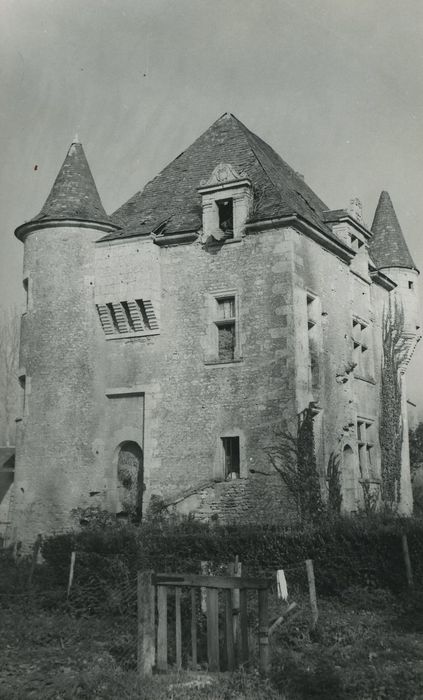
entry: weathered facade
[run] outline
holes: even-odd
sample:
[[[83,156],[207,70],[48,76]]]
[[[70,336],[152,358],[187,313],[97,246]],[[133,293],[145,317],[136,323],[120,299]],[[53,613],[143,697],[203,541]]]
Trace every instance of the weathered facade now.
[[[405,310],[404,325],[408,360],[420,335],[416,291],[416,271],[387,192],[382,194],[371,231],[363,222],[357,201],[348,210],[330,210],[295,172],[268,146],[231,115],[225,114],[160,174],[110,217],[105,214],[80,143],[73,143],[41,214],[15,231],[25,247],[23,279],[28,301],[21,328],[20,374],[25,397],[17,435],[14,527],[14,537],[21,540],[69,527],[72,508],[98,505],[118,512],[134,508],[140,517],[154,495],[186,512],[249,520],[290,518],[293,501],[270,466],[266,451],[279,428],[294,430],[303,411],[313,405],[316,454],[323,493],[327,490],[326,469],[331,452],[340,457],[344,511],[357,511],[363,504],[363,480],[377,491],[381,475],[379,432],[383,316],[393,295]],[[403,379],[403,443],[400,509],[407,514],[412,508],[407,441],[405,384]]]

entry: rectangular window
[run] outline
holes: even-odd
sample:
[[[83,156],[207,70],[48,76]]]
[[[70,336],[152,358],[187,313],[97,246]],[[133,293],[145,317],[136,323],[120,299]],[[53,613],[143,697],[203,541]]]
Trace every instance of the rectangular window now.
[[[236,348],[236,321],[235,296],[229,296],[216,299],[217,307],[217,316],[215,323],[217,330],[217,349],[218,359],[224,362],[230,361],[235,358]]]
[[[223,437],[222,440],[224,460],[224,476],[228,479],[240,478],[240,453],[239,436],[234,437]]]
[[[307,309],[308,339],[309,359],[309,382],[311,391],[316,390],[319,386],[319,364],[318,360],[319,332],[318,326],[319,314],[319,308],[318,299],[313,295],[309,293],[306,294]]]
[[[374,473],[374,451],[373,428],[373,421],[362,418],[357,418],[357,439],[359,458],[360,475],[362,479],[369,479]]]
[[[221,231],[227,235],[228,237],[233,236],[233,199],[226,199],[224,200],[217,200],[216,204],[218,208],[219,223],[219,227]]]
[[[366,377],[371,373],[369,344],[370,336],[370,328],[366,322],[357,318],[353,318],[352,324],[353,348],[353,362],[356,364],[355,373],[361,376]]]
[[[29,307],[29,279],[27,276],[23,281],[23,286],[25,293],[25,311],[28,311]]]
[[[364,244],[364,241],[363,241],[358,237],[353,234],[350,234],[351,247],[355,250],[359,250]]]

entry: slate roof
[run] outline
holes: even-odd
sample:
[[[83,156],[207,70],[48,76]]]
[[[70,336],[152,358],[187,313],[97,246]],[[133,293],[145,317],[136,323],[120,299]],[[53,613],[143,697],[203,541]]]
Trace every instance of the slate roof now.
[[[201,198],[197,191],[200,184],[208,179],[216,165],[221,162],[229,163],[239,172],[247,176],[252,181],[254,192],[254,206],[250,221],[258,221],[287,215],[298,214],[327,234],[330,238],[335,238],[324,220],[323,214],[328,208],[295,171],[267,144],[231,114],[225,113],[189,147],[173,161],[157,176],[112,215],[112,220],[122,227],[121,231],[107,235],[101,240],[139,235],[148,235],[165,222],[163,233],[169,235],[184,231],[195,231],[201,227]]]
[[[369,253],[377,268],[400,267],[418,270],[417,269],[407,245],[390,197],[387,191],[382,191],[379,200],[371,229],[373,234],[369,246]]]
[[[5,470],[3,471],[8,471],[14,469],[15,459],[15,447],[4,447],[0,446],[0,471]]]
[[[75,142],[71,145],[50,193],[41,211],[32,221],[70,219],[104,222],[111,222],[103,207],[81,143]]]

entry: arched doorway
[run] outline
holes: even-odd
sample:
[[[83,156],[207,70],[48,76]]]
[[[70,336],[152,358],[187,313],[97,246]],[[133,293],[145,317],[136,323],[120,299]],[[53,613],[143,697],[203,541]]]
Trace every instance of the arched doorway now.
[[[342,470],[342,481],[343,501],[344,511],[349,514],[357,509],[356,494],[356,479],[355,460],[354,453],[350,445],[345,445],[343,449]]]
[[[134,513],[136,521],[140,521],[142,517],[142,507],[144,487],[143,452],[140,446],[136,442],[130,441],[120,444],[117,463],[118,510],[117,511]]]

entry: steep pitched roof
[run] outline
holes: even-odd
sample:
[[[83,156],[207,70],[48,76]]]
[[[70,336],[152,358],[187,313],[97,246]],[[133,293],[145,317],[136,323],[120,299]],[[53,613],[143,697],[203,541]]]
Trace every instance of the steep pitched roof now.
[[[103,207],[81,143],[75,142],[71,145],[50,193],[41,211],[32,221],[51,219],[73,219],[90,221],[109,222],[110,220]]]
[[[379,200],[371,229],[373,233],[369,247],[369,253],[377,268],[402,267],[417,270],[407,245],[390,197],[387,191],[382,191]]]
[[[201,228],[201,196],[196,192],[201,182],[208,179],[218,162],[230,163],[234,168],[248,177],[254,185],[254,206],[250,222],[297,213],[332,237],[331,231],[323,219],[323,214],[328,208],[314,193],[304,181],[271,147],[250,131],[233,115],[225,113],[185,151],[172,162],[157,176],[112,215],[112,219],[122,227],[122,231],[107,235],[105,239],[149,234],[165,221],[164,234],[170,235],[179,231],[193,231]]]

